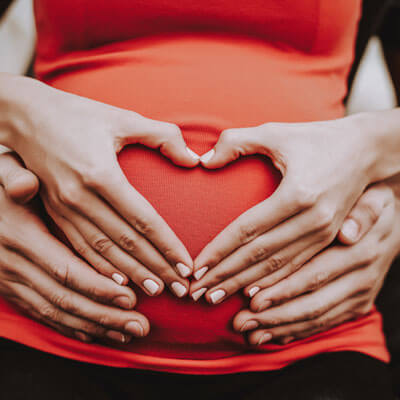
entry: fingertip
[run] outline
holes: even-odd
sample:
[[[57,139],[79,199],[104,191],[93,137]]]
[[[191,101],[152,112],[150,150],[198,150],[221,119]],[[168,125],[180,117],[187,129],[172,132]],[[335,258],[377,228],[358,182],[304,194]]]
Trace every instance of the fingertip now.
[[[33,175],[29,170],[24,170],[11,178],[9,178],[5,185],[5,189],[10,198],[19,203],[24,204],[31,200],[37,193],[39,188],[39,182],[35,175]]]
[[[338,234],[338,239],[344,244],[352,245],[353,244],[357,242],[360,230],[360,227],[358,223],[352,218],[347,218],[344,222]]]

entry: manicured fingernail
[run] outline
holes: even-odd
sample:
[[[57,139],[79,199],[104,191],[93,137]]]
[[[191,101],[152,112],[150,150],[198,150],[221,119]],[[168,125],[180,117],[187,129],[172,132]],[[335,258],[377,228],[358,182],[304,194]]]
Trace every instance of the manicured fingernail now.
[[[260,287],[256,286],[254,287],[252,287],[249,291],[249,297],[253,297],[254,295],[260,291]]]
[[[186,149],[189,154],[193,159],[198,160],[200,159],[200,156],[188,147],[186,147]]]
[[[107,337],[115,341],[122,342],[120,343],[124,343],[126,342],[126,338],[125,335],[119,332],[115,331],[107,331],[106,334]]]
[[[272,338],[272,334],[270,333],[266,333],[262,335],[257,344],[257,345],[261,345],[271,340]]]
[[[185,286],[178,282],[173,282],[171,285],[172,288],[175,293],[178,297],[182,297],[186,294],[187,290]]]
[[[193,300],[196,301],[207,291],[207,288],[202,288],[198,290],[193,293],[192,296]]]
[[[270,306],[271,306],[272,302],[273,301],[267,300],[262,303],[261,304],[257,309],[257,312],[260,312],[266,309]]]
[[[131,299],[126,296],[117,296],[113,301],[113,303],[119,307],[126,309],[131,309],[133,306]]]
[[[91,342],[92,338],[86,334],[82,332],[78,331],[76,331],[75,334],[76,337],[80,340],[84,342]]]
[[[204,266],[206,267],[203,267],[198,270],[194,273],[194,276],[196,280],[200,280],[205,274],[208,270],[208,267]]]
[[[120,285],[122,285],[124,281],[124,277],[121,275],[117,273],[113,273],[112,275],[112,279],[117,283]]]
[[[209,151],[201,156],[200,159],[201,162],[206,163],[214,156],[215,152],[215,150],[213,149]]]
[[[177,263],[177,265],[176,266],[180,274],[183,278],[186,278],[191,275],[192,271],[191,269],[184,264],[182,263]]]
[[[143,337],[144,335],[144,331],[142,326],[136,321],[129,321],[125,326],[125,330],[130,333],[134,335],[139,337]]]
[[[259,325],[260,324],[256,321],[252,320],[245,322],[242,326],[240,330],[242,332],[248,331],[249,330],[256,329]]]
[[[160,286],[154,281],[150,279],[145,279],[147,280],[143,281],[143,285],[148,292],[152,295],[154,295],[158,291]]]
[[[215,304],[220,301],[220,300],[226,296],[226,292],[224,290],[220,289],[210,294],[210,297],[213,304]]]
[[[359,227],[358,225],[353,219],[349,218],[343,224],[342,229],[341,227],[342,234],[352,241],[358,240],[357,239],[359,231]]]

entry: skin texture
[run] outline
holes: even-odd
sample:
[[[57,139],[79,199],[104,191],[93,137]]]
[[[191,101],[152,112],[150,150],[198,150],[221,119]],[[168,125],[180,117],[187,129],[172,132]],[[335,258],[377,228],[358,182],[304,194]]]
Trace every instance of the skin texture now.
[[[149,333],[149,322],[144,316],[132,310],[136,302],[136,296],[130,288],[123,286],[100,274],[50,234],[43,222],[38,217],[34,205],[19,205],[9,197],[4,189],[0,187],[0,206],[2,218],[0,220],[0,295],[11,302],[18,305],[33,317],[53,327],[67,336],[73,336],[84,341],[90,341],[92,337],[103,339],[107,338],[126,343],[132,336],[141,337]],[[15,162],[15,157],[8,155],[0,155],[0,161],[2,174],[1,182],[5,185],[12,196],[19,192],[22,179],[26,184],[26,191],[37,188],[36,180],[29,171],[25,170]],[[14,182],[11,177],[18,177]]]
[[[85,341],[111,339],[121,342],[127,342],[133,337],[122,328],[118,317],[126,318],[125,322],[137,316],[143,324],[145,333],[149,328],[147,320],[138,314],[120,313],[116,307],[131,309],[137,300],[129,287],[120,286],[95,272],[83,261],[75,257],[68,248],[50,235],[31,204],[24,204],[38,192],[38,179],[23,166],[20,159],[12,152],[0,155],[0,182],[4,187],[0,193],[0,207],[7,220],[0,221],[0,280],[1,296],[20,306],[32,315],[66,335]],[[316,320],[325,322],[318,324],[318,329],[323,330],[343,321],[343,317],[351,319],[363,312],[368,312],[374,300],[390,264],[390,260],[360,266],[352,262],[355,250],[351,250],[376,224],[384,210],[393,217],[394,203],[393,191],[388,185],[380,184],[369,188],[356,204],[346,219],[355,222],[358,227],[357,234],[350,238],[343,229],[337,237],[350,247],[341,246],[333,252],[334,247],[321,253],[321,263],[318,257],[288,278],[275,284],[258,282],[263,289],[252,299],[249,309],[238,313],[234,320],[234,328],[249,336],[250,343],[257,344],[265,333],[271,333],[274,338],[284,342],[312,334],[316,332]],[[321,296],[321,291],[337,276],[342,276],[344,280],[348,279],[355,289],[360,288],[360,283],[367,282],[371,275],[376,283],[375,290],[364,291],[359,301],[343,301],[342,307],[336,307],[331,311],[329,307],[332,297],[336,299],[340,288],[336,285],[330,288],[326,295]],[[274,301],[271,311],[279,314],[281,319],[271,328],[268,312],[264,312],[266,298]],[[387,218],[384,225],[368,243],[376,239],[380,244],[380,236],[394,224],[395,218]],[[242,326],[253,319],[260,325],[249,334]],[[314,318],[304,319],[304,314],[310,309],[309,302],[320,307],[314,310]],[[321,264],[325,267],[324,256],[329,262],[329,273],[321,274]],[[350,274],[358,267],[361,278],[355,282]],[[302,322],[286,325],[286,319],[295,320],[301,318]],[[24,240],[19,232],[22,225],[24,229]],[[346,264],[342,262],[346,257],[351,261]],[[355,254],[366,255],[362,249]],[[263,312],[258,312],[259,306],[263,306]],[[286,301],[293,306],[287,309]],[[27,248],[26,242],[34,244]],[[333,312],[335,318],[328,318]],[[88,310],[93,310],[88,318]],[[313,298],[308,294],[313,291]],[[101,307],[100,303],[109,307]],[[26,271],[22,277],[21,271]],[[305,295],[292,299],[301,294]]]
[[[349,246],[337,242],[305,264],[297,271],[288,277],[273,284],[268,278],[258,284],[260,290],[251,300],[249,309],[240,312],[235,316],[233,324],[236,330],[243,332],[249,327],[253,329],[248,336],[249,343],[256,345],[272,340],[285,344],[296,339],[301,339],[326,330],[349,320],[365,315],[370,311],[383,284],[386,275],[394,259],[398,255],[400,246],[400,231],[399,227],[400,217],[399,200],[394,197],[393,190],[385,184],[379,184],[368,189],[355,206],[348,218],[354,220],[359,227],[359,241]]]
[[[202,288],[207,288],[206,299],[213,303],[213,294],[218,291],[227,294],[217,302],[220,302],[238,290],[272,273],[279,274],[281,279],[293,273],[308,260],[332,243],[349,212],[370,182],[369,172],[372,161],[370,143],[355,129],[357,120],[349,117],[338,120],[322,122],[295,124],[265,124],[252,128],[230,129],[223,132],[214,149],[214,156],[202,164],[207,168],[218,168],[244,155],[259,153],[270,156],[276,167],[280,169],[283,176],[280,186],[270,197],[245,212],[229,225],[204,248],[195,260],[195,277],[198,270],[208,266],[208,272],[191,287],[191,293]],[[364,157],[354,157],[354,148],[359,148]]]
[[[179,265],[185,265],[189,275],[192,267],[192,260],[185,247],[148,201],[132,187],[119,167],[116,155],[125,144],[140,143],[152,148],[159,148],[164,155],[180,166],[191,167],[198,164],[198,158],[187,150],[179,128],[174,124],[148,119],[138,114],[57,90],[30,79],[17,77],[7,79],[0,73],[0,80],[20,86],[28,97],[34,96],[41,107],[17,101],[6,102],[3,125],[10,138],[9,148],[15,148],[28,169],[41,178],[40,195],[50,216],[65,234],[78,253],[105,276],[111,277],[121,284],[126,284],[129,278],[150,295],[161,294],[165,284],[180,298],[182,293],[175,293],[174,289],[178,283],[187,293],[189,282],[181,276]],[[145,283],[150,281],[156,289],[152,291]],[[41,108],[46,109],[45,116]],[[65,117],[74,114],[74,118]]]

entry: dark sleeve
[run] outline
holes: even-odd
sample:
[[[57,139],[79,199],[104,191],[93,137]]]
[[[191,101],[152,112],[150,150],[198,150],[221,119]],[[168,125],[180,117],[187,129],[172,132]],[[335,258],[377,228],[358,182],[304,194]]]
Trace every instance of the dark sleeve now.
[[[378,35],[382,42],[383,46],[388,47],[400,48],[400,0],[396,0],[392,2],[391,6],[386,13],[381,23],[378,31]]]
[[[14,0],[0,0],[0,20],[1,18],[9,6],[12,2]]]

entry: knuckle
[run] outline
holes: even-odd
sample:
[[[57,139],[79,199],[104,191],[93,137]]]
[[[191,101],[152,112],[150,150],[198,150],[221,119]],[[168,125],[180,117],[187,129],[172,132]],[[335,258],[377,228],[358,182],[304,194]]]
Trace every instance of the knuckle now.
[[[59,319],[59,312],[55,307],[50,304],[44,304],[40,306],[39,312],[40,316],[45,319],[47,320],[58,321]]]
[[[77,207],[82,201],[82,189],[79,185],[70,183],[71,184],[66,185],[64,184],[60,189],[58,193],[58,199],[61,203],[71,207]]]
[[[110,239],[101,234],[99,234],[94,236],[91,240],[92,247],[93,247],[98,253],[103,254],[107,253],[114,244]]]
[[[380,215],[380,210],[379,210],[377,205],[372,203],[367,203],[367,202],[361,205],[361,211],[365,214],[366,214],[369,220],[373,223],[375,223],[378,219]]]
[[[81,328],[80,329],[87,333],[96,337],[100,337],[105,336],[106,330],[105,328],[99,325],[91,323],[83,323]]]
[[[180,138],[181,136],[181,131],[179,127],[175,124],[171,123],[167,123],[167,127],[166,132],[167,136],[172,139]]]
[[[111,316],[103,313],[98,317],[98,321],[97,321],[100,326],[110,326],[112,325],[112,321]]]
[[[269,252],[267,248],[258,246],[257,247],[253,249],[251,254],[249,258],[249,262],[252,264],[254,264],[266,258]],[[268,261],[272,262],[273,257],[270,257],[272,258]]]
[[[273,317],[268,319],[268,325],[271,326],[278,326],[282,324],[282,320],[278,317]]]
[[[89,246],[85,243],[79,243],[74,246],[74,248],[79,255],[86,259],[86,258],[90,256],[91,250]]]
[[[239,239],[241,243],[246,243],[254,239],[258,234],[258,229],[252,224],[241,224],[239,227]]]
[[[140,233],[145,236],[147,236],[153,233],[153,229],[150,221],[143,217],[139,217],[141,218],[136,218],[132,225],[133,225],[134,229]]]
[[[110,181],[111,177],[111,172],[109,168],[107,169],[104,163],[99,163],[89,167],[79,173],[82,184],[87,187],[96,189],[104,186],[106,182]]]
[[[265,274],[269,274],[274,272],[281,268],[284,264],[284,260],[281,256],[275,255],[268,259],[263,267],[263,270]]]
[[[108,297],[107,294],[108,292],[104,290],[103,289],[101,286],[97,285],[93,285],[89,287],[88,287],[86,291],[88,297],[96,301],[104,302],[104,301],[108,299],[109,295]]]
[[[62,309],[71,313],[73,313],[78,312],[77,307],[73,306],[73,303],[69,294],[62,294],[56,293],[51,296],[50,300],[52,304],[56,306],[57,308]]]
[[[122,234],[119,239],[119,245],[124,249],[132,253],[136,251],[138,247],[138,240],[132,237],[131,235],[127,234]]]
[[[325,329],[327,325],[327,321],[326,318],[321,318],[321,317],[310,321],[310,327],[312,330],[316,330],[318,331],[323,330]]]
[[[328,281],[329,277],[329,273],[326,271],[320,271],[312,277],[308,286],[308,291],[314,291],[320,288]]]
[[[322,206],[322,205],[318,207],[317,207],[314,212],[314,216],[315,222],[317,229],[322,230],[328,234],[332,234],[332,225],[334,221],[335,213],[333,208],[326,205]]]
[[[220,142],[221,143],[225,145],[233,145],[235,142],[236,134],[235,136],[235,131],[231,129],[227,129],[221,132],[219,140]]]
[[[293,190],[292,194],[294,201],[298,208],[299,209],[304,209],[312,207],[315,205],[318,199],[318,195],[316,192],[309,188],[305,186],[298,183],[292,190]]]
[[[52,266],[52,273],[55,279],[59,282],[64,286],[68,286],[69,284],[70,278],[70,266],[67,264],[61,263],[63,264],[56,264]]]

